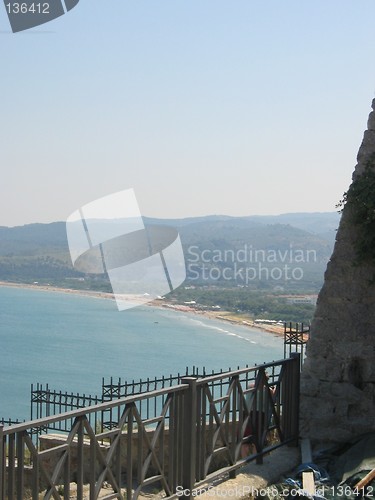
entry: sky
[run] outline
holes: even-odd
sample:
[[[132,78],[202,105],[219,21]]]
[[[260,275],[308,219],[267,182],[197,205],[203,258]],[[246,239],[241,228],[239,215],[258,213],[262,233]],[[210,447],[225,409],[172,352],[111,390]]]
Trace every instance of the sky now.
[[[375,93],[375,3],[371,0],[82,0],[67,14],[38,28],[12,34],[4,7],[0,6],[0,225],[9,226],[64,220],[82,205],[123,189],[134,188],[142,215],[166,218],[175,218],[216,214],[239,216],[293,212],[331,212],[348,187]]]

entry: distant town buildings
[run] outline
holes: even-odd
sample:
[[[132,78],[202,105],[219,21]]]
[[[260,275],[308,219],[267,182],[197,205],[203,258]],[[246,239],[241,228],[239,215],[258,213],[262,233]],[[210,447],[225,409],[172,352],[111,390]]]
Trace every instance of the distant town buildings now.
[[[303,304],[316,305],[318,295],[306,295],[304,296],[290,296],[286,297],[286,300],[287,304]]]

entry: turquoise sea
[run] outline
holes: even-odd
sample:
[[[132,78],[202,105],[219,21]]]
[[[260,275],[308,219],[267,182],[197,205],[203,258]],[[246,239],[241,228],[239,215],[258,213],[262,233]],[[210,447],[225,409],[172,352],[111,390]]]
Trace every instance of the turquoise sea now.
[[[64,293],[20,288],[0,287],[0,335],[1,349],[0,378],[0,417],[28,419],[30,414],[30,383],[48,383],[52,389],[90,394],[100,394],[102,377],[120,377],[124,380],[128,380],[173,374],[184,371],[186,366],[195,366],[218,370],[281,359],[283,355],[283,339],[261,331],[191,314],[146,306],[119,313],[113,300]]]

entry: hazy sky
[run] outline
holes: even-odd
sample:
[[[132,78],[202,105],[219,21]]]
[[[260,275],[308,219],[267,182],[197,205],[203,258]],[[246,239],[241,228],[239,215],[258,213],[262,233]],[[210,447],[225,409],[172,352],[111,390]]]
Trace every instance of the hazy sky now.
[[[169,218],[213,214],[244,215],[310,211],[335,211],[335,205],[349,185],[375,89],[375,2],[371,0],[80,0],[78,6],[62,17],[31,31],[12,35],[4,7],[0,4],[0,141],[0,226],[64,220],[77,208],[95,199],[126,188],[134,187],[143,215]]]

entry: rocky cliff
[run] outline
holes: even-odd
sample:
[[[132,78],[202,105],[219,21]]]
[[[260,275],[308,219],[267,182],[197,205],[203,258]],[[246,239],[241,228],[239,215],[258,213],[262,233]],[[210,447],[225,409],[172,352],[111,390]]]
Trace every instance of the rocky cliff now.
[[[343,442],[359,434],[375,430],[375,244],[375,151],[375,111],[369,115],[368,127],[359,150],[352,184],[344,198],[345,202],[333,252],[325,274],[325,282],[319,295],[316,311],[311,328],[311,337],[308,344],[307,357],[302,373],[301,390],[301,434],[315,441],[332,441]],[[375,110],[375,98],[371,106]]]

